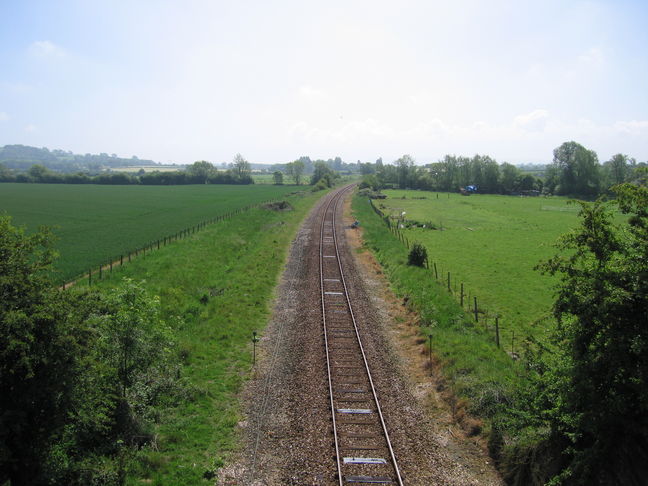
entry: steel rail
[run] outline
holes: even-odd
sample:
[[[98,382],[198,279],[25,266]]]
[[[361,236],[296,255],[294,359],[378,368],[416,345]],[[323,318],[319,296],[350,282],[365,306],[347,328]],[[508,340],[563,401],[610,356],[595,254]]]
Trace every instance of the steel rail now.
[[[376,408],[381,423],[382,429],[399,486],[403,486],[403,482],[379,401],[358,327],[351,303],[340,257],[336,227],[336,215],[338,204],[343,194],[354,186],[350,186],[335,194],[328,202],[323,214],[320,229],[320,286],[323,326],[326,352],[330,402],[333,424],[339,485],[343,485],[343,477],[341,471],[338,436],[336,423],[330,357],[327,332],[325,302],[323,264],[324,226],[329,208],[333,204],[331,221],[332,229],[332,237],[342,285],[346,302],[362,357]]]
[[[336,463],[339,486],[343,486],[343,475],[342,477],[337,428],[335,413],[332,383],[331,372],[331,366],[326,319],[324,281],[323,263],[324,257],[323,253],[324,241],[324,227],[328,210],[332,202],[341,192],[332,196],[329,200],[323,212],[321,221],[320,230],[319,255],[320,290],[323,330],[324,334],[327,369],[329,396],[331,410],[333,431],[335,448]]]

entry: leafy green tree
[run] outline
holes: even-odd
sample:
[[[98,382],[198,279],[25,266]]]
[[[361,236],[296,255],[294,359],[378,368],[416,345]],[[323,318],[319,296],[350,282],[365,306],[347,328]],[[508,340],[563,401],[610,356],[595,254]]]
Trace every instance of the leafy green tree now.
[[[190,179],[193,183],[205,184],[211,176],[213,176],[216,171],[215,167],[210,162],[204,161],[197,161],[187,167],[186,171]]]
[[[287,174],[294,179],[296,185],[300,185],[302,176],[305,166],[304,162],[300,159],[299,159],[286,165],[287,170]]]
[[[0,485],[9,480],[13,486],[44,484],[53,441],[59,435],[67,421],[74,404],[75,384],[81,372],[79,361],[83,329],[68,318],[70,309],[63,304],[65,300],[49,279],[48,274],[54,254],[51,248],[52,236],[45,228],[31,235],[26,235],[24,230],[13,227],[8,216],[0,216]]]
[[[486,193],[495,193],[499,192],[500,168],[496,161],[487,156],[486,155],[483,167],[483,184],[481,189],[480,187],[480,191]]]
[[[333,182],[337,175],[324,161],[316,161],[314,164],[314,171],[311,180],[310,184],[315,185],[321,182],[327,187],[332,187]]]
[[[627,155],[621,154],[620,153],[615,155],[608,161],[603,164],[603,168],[607,177],[609,185],[617,185],[629,180],[635,161],[630,159]]]
[[[233,166],[233,170],[236,178],[242,181],[247,180],[251,178],[251,170],[249,162],[239,153],[234,157]]]
[[[405,188],[410,186],[414,181],[414,176],[415,172],[414,167],[414,160],[411,156],[406,154],[397,160],[395,164],[397,168],[398,178],[398,184],[401,189]]]
[[[501,180],[500,183],[502,190],[505,194],[513,192],[517,189],[517,184],[518,178],[520,174],[520,170],[515,166],[511,164],[504,162],[500,167]]]
[[[115,371],[119,381],[122,399],[126,398],[127,389],[134,383],[136,375],[146,370],[168,353],[171,348],[171,332],[160,316],[159,298],[149,296],[141,285],[125,278],[122,285],[106,297],[104,303],[105,309],[95,323],[101,334],[100,353]]]
[[[611,205],[599,201],[591,203],[580,202],[581,227],[561,239],[559,247],[563,252],[539,266],[547,273],[560,275],[561,279],[554,308],[559,324],[556,335],[557,355],[542,376],[540,389],[535,396],[544,397],[540,412],[546,417],[554,436],[565,442],[566,467],[557,480],[568,484],[591,485],[644,485],[648,472],[648,189],[645,185],[624,184],[615,188],[618,208],[630,218],[619,227],[615,225]]]
[[[593,151],[588,149],[573,141],[562,143],[564,144],[554,150],[554,157],[553,164],[557,171],[559,180],[559,184],[556,190],[557,194],[572,194],[577,195],[590,196],[598,194],[600,189],[600,173],[597,154]]]
[[[283,173],[280,171],[277,171],[273,172],[273,180],[275,185],[282,185],[283,183]]]

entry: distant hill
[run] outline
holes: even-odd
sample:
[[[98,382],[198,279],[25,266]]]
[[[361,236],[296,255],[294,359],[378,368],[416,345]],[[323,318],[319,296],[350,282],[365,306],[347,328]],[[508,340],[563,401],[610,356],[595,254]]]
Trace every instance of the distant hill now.
[[[28,170],[33,164],[39,164],[58,172],[98,172],[108,169],[113,169],[136,166],[154,166],[163,164],[150,160],[140,159],[135,156],[131,158],[119,158],[114,153],[110,155],[106,153],[81,155],[59,149],[53,150],[22,145],[6,145],[0,148],[0,163],[7,168],[23,171]]]

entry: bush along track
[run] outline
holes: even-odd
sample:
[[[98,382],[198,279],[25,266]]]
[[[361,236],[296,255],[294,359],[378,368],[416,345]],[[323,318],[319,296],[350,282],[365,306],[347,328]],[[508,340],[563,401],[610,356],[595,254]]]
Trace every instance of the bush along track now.
[[[435,279],[428,268],[408,264],[409,242],[397,232],[391,231],[374,209],[366,197],[355,196],[353,202],[354,217],[362,223],[364,245],[371,250],[382,267],[395,293],[409,308],[417,313],[423,343],[431,338],[435,363],[439,368],[451,393],[446,394],[457,419],[469,435],[484,434],[488,439],[490,453],[509,484],[543,484],[552,465],[547,463],[541,446],[544,438],[543,431],[529,427],[522,396],[528,382],[526,377],[528,372],[522,360],[516,361],[498,347],[492,333],[463,309],[443,282]],[[473,421],[466,413],[480,419]],[[427,254],[430,261],[434,258],[434,254]]]
[[[152,294],[159,296],[162,317],[171,325],[177,347],[176,352],[182,364],[178,376],[183,385],[179,396],[158,408],[150,425],[150,440],[137,451],[132,451],[128,471],[128,484],[141,484],[142,480],[156,485],[212,484],[217,470],[237,447],[236,425],[241,418],[236,395],[252,368],[252,339],[254,330],[261,336],[270,313],[270,302],[291,241],[302,219],[321,194],[309,192],[287,198],[288,203],[279,210],[273,206],[255,207],[190,235],[181,241],[174,241],[126,266],[115,268],[101,281],[93,280],[93,288],[121,287],[124,277],[139,282]],[[87,287],[87,280],[78,286]]]

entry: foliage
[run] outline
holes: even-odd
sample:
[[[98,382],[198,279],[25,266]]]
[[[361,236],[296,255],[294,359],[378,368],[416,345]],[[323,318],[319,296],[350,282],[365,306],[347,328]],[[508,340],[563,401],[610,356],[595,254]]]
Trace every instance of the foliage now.
[[[315,186],[319,184],[323,188],[329,188],[333,186],[335,179],[339,177],[339,174],[332,170],[328,165],[321,161],[317,161],[314,165],[314,170],[310,183],[311,185]]]
[[[0,170],[0,182],[38,183],[57,184],[90,184],[113,185],[176,185],[199,184],[253,184],[249,163],[238,154],[229,170],[218,170],[212,163],[205,161],[198,161],[188,166],[186,170],[175,170],[162,172],[157,170],[147,173],[142,170],[137,174],[116,171],[112,172],[103,171],[93,175],[87,172],[55,172],[40,164],[34,164],[24,173],[13,174],[9,169]]]
[[[596,153],[575,142],[566,142],[554,150],[554,158],[553,160],[554,172],[557,178],[556,193],[560,195],[570,194],[586,196],[593,196],[598,194],[600,190],[600,174],[598,160]]]
[[[282,185],[283,183],[283,173],[280,171],[277,171],[273,172],[273,183],[276,185]]]
[[[236,179],[240,183],[253,184],[254,182],[251,176],[251,170],[249,162],[239,153],[234,157],[233,166],[233,173]]]
[[[38,481],[45,473],[52,440],[64,425],[74,400],[74,383],[80,371],[78,365],[78,349],[82,331],[77,324],[66,319],[66,308],[57,302],[58,292],[52,289],[46,273],[52,260],[51,235],[45,230],[29,236],[11,225],[9,217],[0,215],[0,472],[0,484],[9,479],[14,485],[31,484]]]
[[[427,260],[427,249],[421,244],[417,242],[413,244],[411,249],[408,255],[408,265],[412,265],[420,267],[424,267]]]
[[[107,295],[102,303],[104,308],[103,312],[94,320],[93,325],[100,333],[99,350],[102,360],[114,369],[121,386],[122,399],[126,399],[126,390],[134,384],[137,375],[143,373],[153,365],[168,356],[172,347],[171,331],[161,319],[159,298],[149,296],[141,285],[127,279],[114,291]]]
[[[197,161],[187,167],[186,172],[189,178],[193,181],[191,182],[205,184],[217,172],[214,166],[210,162],[204,161]]]
[[[168,381],[172,367],[170,331],[160,318],[159,302],[146,294],[141,285],[126,281],[120,290],[104,293],[93,291],[65,291],[55,288],[47,273],[52,258],[51,235],[44,230],[29,236],[11,225],[8,217],[1,216],[0,223],[0,482],[10,481],[13,485],[67,484],[90,484],[97,478],[88,471],[107,461],[116,464],[116,482],[120,476],[119,458],[124,444],[131,444],[135,436],[141,436],[149,410],[168,394],[175,392],[177,385]],[[148,390],[156,390],[154,394],[141,394],[143,379]],[[139,392],[126,394],[126,387],[131,387]]]
[[[0,147],[0,163],[4,163],[7,168],[22,170],[27,170],[35,164],[64,173],[76,173],[80,171],[96,172],[104,168],[117,168],[142,165],[153,166],[159,164],[151,160],[141,159],[134,156],[130,158],[121,158],[114,154],[101,153],[97,155],[89,153],[82,155],[58,149],[50,150],[46,148],[40,148],[16,144]]]
[[[626,184],[616,187],[619,208],[630,216],[628,222],[620,227],[613,223],[609,205],[599,201],[591,204],[580,202],[581,227],[562,238],[559,247],[563,251],[540,266],[544,271],[561,276],[554,312],[560,323],[555,336],[563,359],[551,361],[539,382],[540,395],[547,397],[542,407],[554,434],[565,441],[568,464],[557,480],[572,484],[643,484],[648,468],[648,307],[648,189],[644,186]]]
[[[299,159],[293,162],[286,164],[286,170],[288,175],[294,179],[296,185],[301,185],[301,178],[305,168],[305,162]]]
[[[373,174],[365,175],[359,185],[359,189],[369,188],[374,191],[378,191],[382,188],[380,183],[377,177]]]

